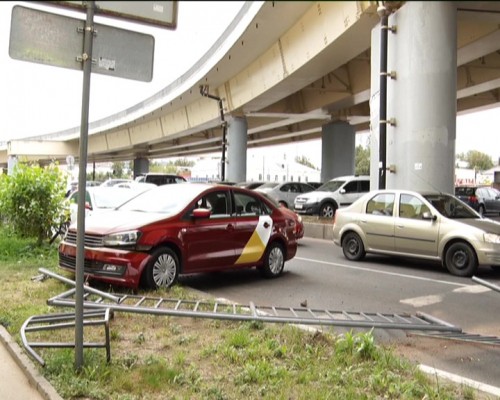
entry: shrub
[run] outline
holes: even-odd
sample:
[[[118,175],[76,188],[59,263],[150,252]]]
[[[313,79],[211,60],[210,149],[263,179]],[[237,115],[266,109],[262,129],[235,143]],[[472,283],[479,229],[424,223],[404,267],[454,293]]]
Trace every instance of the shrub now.
[[[52,231],[58,227],[63,222],[67,220],[68,209],[65,201],[66,181],[64,174],[59,168],[57,164],[52,164],[44,168],[39,166],[19,163],[15,168],[12,175],[3,175],[0,180],[0,213],[5,223],[9,225],[15,233],[22,237],[32,237],[37,238],[37,245],[42,244],[43,240],[50,236]]]

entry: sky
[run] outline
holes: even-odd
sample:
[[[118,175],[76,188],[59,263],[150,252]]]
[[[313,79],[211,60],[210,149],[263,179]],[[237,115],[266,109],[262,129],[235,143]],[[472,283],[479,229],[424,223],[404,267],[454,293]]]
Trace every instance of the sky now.
[[[11,59],[9,55],[10,22],[13,5],[37,9],[81,19],[85,18],[83,13],[27,2],[0,2],[0,142],[36,135],[51,133],[80,125],[83,76],[83,72]],[[97,120],[130,107],[158,92],[178,77],[198,60],[222,33],[244,2],[240,1],[180,1],[178,5],[177,28],[173,30],[140,24],[129,24],[116,19],[112,20],[96,15],[95,22],[149,34],[155,36],[155,47],[153,77],[152,82],[142,82],[95,74],[91,76],[89,121]],[[500,107],[457,116],[456,153],[465,153],[470,150],[478,150],[491,156],[495,164],[500,158]],[[250,150],[257,155],[268,153],[285,154],[289,157],[306,156],[314,165],[321,166],[321,140],[311,140],[298,144],[282,145],[259,150]],[[366,144],[368,134],[357,134],[357,144]]]

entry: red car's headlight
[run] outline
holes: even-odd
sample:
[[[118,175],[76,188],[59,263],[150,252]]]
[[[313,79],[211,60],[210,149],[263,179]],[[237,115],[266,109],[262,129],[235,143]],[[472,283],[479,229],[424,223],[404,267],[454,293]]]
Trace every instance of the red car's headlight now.
[[[141,231],[130,231],[126,232],[121,232],[108,235],[103,237],[103,245],[111,247],[128,246],[135,246],[141,235]]]

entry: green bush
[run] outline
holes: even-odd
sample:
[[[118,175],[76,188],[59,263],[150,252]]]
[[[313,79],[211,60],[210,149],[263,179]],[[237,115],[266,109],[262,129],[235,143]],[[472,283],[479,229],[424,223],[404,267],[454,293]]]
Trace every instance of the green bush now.
[[[22,237],[32,237],[37,239],[37,245],[42,244],[43,240],[51,236],[51,232],[68,219],[68,208],[65,200],[66,184],[66,178],[56,163],[43,168],[37,165],[19,163],[15,168],[12,175],[2,175],[0,181],[0,214],[4,222],[17,234]]]

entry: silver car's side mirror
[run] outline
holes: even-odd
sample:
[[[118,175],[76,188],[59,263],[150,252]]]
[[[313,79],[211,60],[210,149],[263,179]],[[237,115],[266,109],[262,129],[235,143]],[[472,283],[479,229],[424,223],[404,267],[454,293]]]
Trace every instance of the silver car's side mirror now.
[[[422,219],[426,220],[430,220],[435,221],[437,218],[437,216],[432,214],[431,212],[427,211],[422,214]]]

